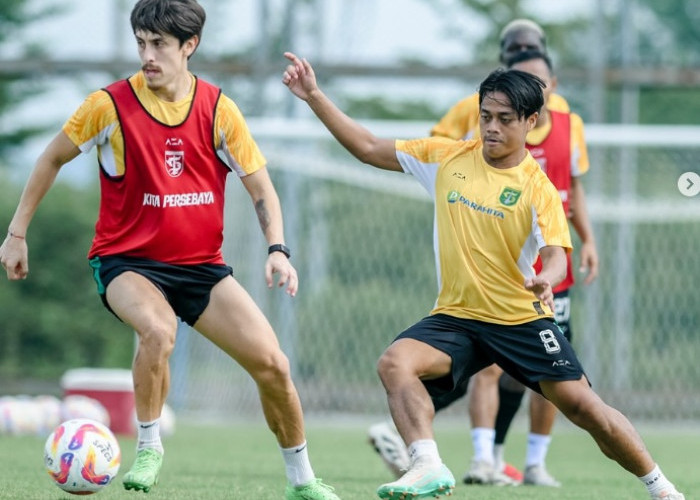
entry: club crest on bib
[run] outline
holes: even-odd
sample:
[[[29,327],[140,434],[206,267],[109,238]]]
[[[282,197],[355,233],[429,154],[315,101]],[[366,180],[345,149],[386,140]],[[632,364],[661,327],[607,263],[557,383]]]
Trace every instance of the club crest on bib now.
[[[511,188],[505,187],[501,193],[499,199],[500,203],[505,206],[512,206],[516,204],[521,194],[521,191]]]
[[[169,176],[173,177],[177,177],[182,174],[184,167],[184,151],[180,149],[175,149],[183,146],[183,141],[179,138],[170,138],[166,140],[166,144],[164,164],[166,170]]]

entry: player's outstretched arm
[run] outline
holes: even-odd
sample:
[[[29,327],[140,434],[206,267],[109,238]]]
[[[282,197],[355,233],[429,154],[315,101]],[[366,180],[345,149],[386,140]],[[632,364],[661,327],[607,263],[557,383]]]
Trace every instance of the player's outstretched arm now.
[[[13,218],[10,223],[7,236],[0,247],[0,262],[6,271],[8,279],[13,280],[25,279],[29,273],[28,260],[28,250],[25,238],[30,223],[39,204],[52,185],[61,167],[80,153],[80,151],[61,130],[46,148],[37,161],[23,192]]]
[[[305,59],[301,59],[291,52],[287,52],[283,55],[290,61],[283,75],[282,81],[294,95],[306,102],[311,109],[338,141],[342,145],[353,155],[361,161],[376,167],[389,170],[403,171],[396,156],[395,141],[376,137],[372,133],[342,112],[318,87],[312,65]]]

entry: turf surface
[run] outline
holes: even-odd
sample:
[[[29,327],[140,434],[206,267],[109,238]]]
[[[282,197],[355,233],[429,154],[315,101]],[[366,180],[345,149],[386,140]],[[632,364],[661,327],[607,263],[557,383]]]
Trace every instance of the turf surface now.
[[[283,463],[274,438],[263,424],[239,423],[227,426],[180,424],[175,434],[164,441],[166,452],[159,485],[146,495],[123,490],[120,480],[134,458],[134,440],[120,436],[123,458],[119,477],[94,498],[104,500],[120,498],[151,500],[240,499],[281,500],[285,484]],[[633,500],[649,498],[640,482],[601,454],[586,433],[566,425],[558,425],[548,458],[549,471],[565,485],[560,489],[532,487],[501,488],[463,485],[460,480],[467,466],[471,451],[467,431],[457,424],[438,422],[436,435],[443,459],[459,481],[451,500],[482,499],[594,500],[598,499]],[[365,430],[370,422],[333,424],[334,419],[311,419],[307,424],[310,454],[316,474],[334,487],[343,500],[376,499],[375,491],[379,484],[393,480],[379,458],[368,445]],[[43,467],[43,438],[0,436],[0,499],[35,500],[64,500],[78,498],[63,492],[52,484]],[[700,428],[676,428],[664,429],[660,427],[641,427],[648,447],[665,472],[685,492],[687,499],[700,498],[700,473],[697,468],[700,445]],[[509,436],[506,459],[521,467],[525,446],[525,433],[515,431]]]

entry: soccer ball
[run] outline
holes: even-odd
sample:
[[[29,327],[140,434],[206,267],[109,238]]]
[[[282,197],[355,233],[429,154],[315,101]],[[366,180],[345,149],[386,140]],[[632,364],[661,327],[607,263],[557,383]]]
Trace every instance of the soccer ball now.
[[[76,394],[66,395],[61,403],[61,412],[62,420],[83,419],[87,419],[94,420],[106,426],[110,426],[110,417],[108,412],[101,402],[93,398],[87,396]]]
[[[57,486],[66,492],[79,495],[85,495],[97,492],[109,484],[117,474],[120,466],[121,456],[119,444],[109,428],[97,421],[88,419],[73,419],[61,423],[46,440],[44,451],[44,461],[47,472]]]

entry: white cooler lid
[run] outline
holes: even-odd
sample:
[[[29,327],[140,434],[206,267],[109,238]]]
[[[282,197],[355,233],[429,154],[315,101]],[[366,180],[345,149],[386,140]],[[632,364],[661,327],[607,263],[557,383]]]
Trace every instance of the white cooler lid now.
[[[62,376],[60,382],[61,387],[65,390],[74,390],[78,389],[89,390],[133,391],[133,381],[131,371],[127,369],[80,368],[67,370]]]

